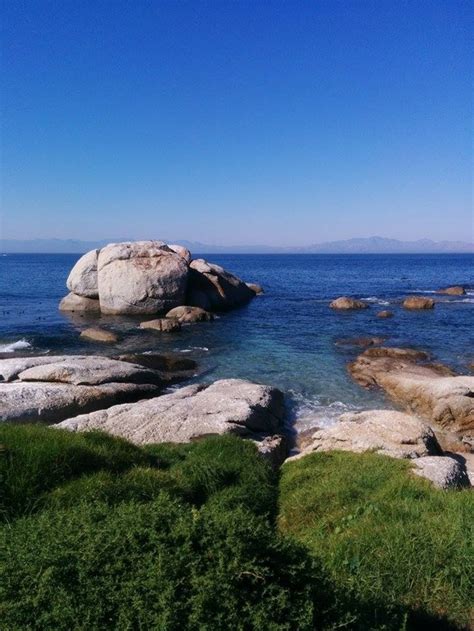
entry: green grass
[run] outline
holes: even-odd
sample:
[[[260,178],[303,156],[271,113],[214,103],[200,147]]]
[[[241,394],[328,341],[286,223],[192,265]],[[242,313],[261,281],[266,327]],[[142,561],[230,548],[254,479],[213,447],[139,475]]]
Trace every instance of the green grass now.
[[[337,629],[382,630],[462,628],[468,621],[472,590],[474,501],[472,492],[439,492],[423,480],[409,474],[407,463],[372,454],[360,455],[345,453],[315,454],[283,466],[281,477],[259,456],[253,443],[234,437],[215,437],[187,445],[155,445],[142,448],[100,433],[77,434],[38,426],[0,426],[0,627],[3,631],[68,629],[93,631],[101,629],[309,631]]]
[[[461,627],[468,623],[473,610],[474,568],[474,495],[472,491],[442,491],[408,473],[409,463],[374,454],[351,454],[344,451],[314,454],[284,465],[280,486],[280,530],[305,545],[328,572],[338,592],[351,599],[363,620],[368,611],[382,623],[389,617],[396,619],[416,619],[416,612],[437,618],[444,618]]]
[[[235,437],[212,438],[190,445],[163,445],[140,449],[120,440],[100,434],[75,434],[47,428],[10,426],[1,427],[0,476],[5,493],[3,499],[3,526],[0,530],[0,626],[1,630],[60,629],[269,629],[276,630],[331,628],[335,613],[331,607],[331,591],[320,571],[301,546],[277,534],[274,523],[277,504],[277,481],[274,471],[259,457],[253,444]]]

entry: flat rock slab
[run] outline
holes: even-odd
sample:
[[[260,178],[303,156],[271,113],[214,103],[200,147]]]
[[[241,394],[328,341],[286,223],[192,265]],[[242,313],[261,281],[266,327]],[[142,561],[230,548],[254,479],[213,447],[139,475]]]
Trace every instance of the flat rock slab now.
[[[371,410],[357,413],[348,413],[341,416],[339,421],[333,426],[315,431],[309,444],[304,448],[299,456],[318,451],[341,450],[355,452],[374,451],[397,458],[416,458],[441,453],[436,437],[430,427],[415,417],[401,412],[389,410]]]
[[[50,362],[30,367],[18,373],[17,378],[21,381],[46,382],[57,382],[78,385],[97,385],[108,383],[160,384],[160,374],[153,370],[131,363],[98,356],[66,356],[58,358],[55,362]]]
[[[156,396],[159,392],[159,387],[149,384],[111,383],[94,386],[87,386],[58,383],[40,383],[16,382],[0,384],[0,421],[15,422],[36,422],[55,423],[71,416],[94,411],[120,402],[133,401],[147,397]]]
[[[187,386],[169,394],[132,404],[118,405],[100,411],[71,418],[57,426],[72,431],[102,430],[114,435],[123,437],[136,444],[171,442],[179,442],[184,443],[210,435],[231,433],[251,437],[255,434],[276,434],[283,428],[284,410],[283,394],[278,389],[237,379],[219,380],[208,386],[200,384]]]

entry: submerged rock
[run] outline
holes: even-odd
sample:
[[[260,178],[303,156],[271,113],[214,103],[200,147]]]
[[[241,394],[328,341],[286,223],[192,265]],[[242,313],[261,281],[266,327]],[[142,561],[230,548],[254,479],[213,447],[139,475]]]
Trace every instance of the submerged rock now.
[[[406,298],[403,302],[403,307],[408,310],[428,310],[433,309],[435,305],[435,301],[433,299],[419,296],[413,296]]]
[[[276,434],[283,428],[284,406],[283,395],[278,389],[237,379],[219,380],[209,385],[196,384],[188,386],[162,396],[132,404],[117,405],[105,410],[70,418],[57,426],[72,431],[83,431],[99,429],[114,435],[121,436],[137,444],[169,442],[188,442],[210,435],[230,433],[261,439],[261,434]]]
[[[110,331],[100,328],[96,327],[92,327],[86,329],[81,332],[80,337],[90,340],[99,342],[110,343],[114,343],[118,341],[118,336],[114,333]]]
[[[465,295],[466,293],[464,287],[460,286],[451,286],[451,287],[440,289],[436,292],[439,294],[442,294],[456,296]]]
[[[134,353],[129,354],[124,354],[113,358],[115,359],[140,365],[151,369],[167,372],[194,371],[198,366],[196,361],[189,358],[167,354],[147,353],[142,354]]]
[[[392,311],[388,310],[383,310],[378,313],[377,312],[377,317],[380,318],[385,319],[392,318],[394,315]]]
[[[342,339],[336,341],[336,345],[343,346],[357,346],[364,347],[377,346],[383,344],[387,338],[379,337],[360,337],[358,338]]]
[[[337,310],[349,310],[364,309],[369,308],[367,304],[359,300],[344,296],[336,299],[331,302],[330,305],[331,308]]]
[[[127,243],[112,244],[105,247],[100,251],[98,259],[98,280],[100,305],[102,313],[111,314],[151,314],[165,311],[184,303],[188,274],[188,266],[183,257],[172,250],[161,241],[139,241]]]
[[[187,306],[180,306],[171,310],[166,314],[166,318],[170,318],[178,320],[181,323],[191,323],[207,321],[212,321],[214,318],[213,314],[199,307]]]
[[[139,327],[142,329],[149,329],[158,331],[163,332],[173,332],[181,330],[181,324],[177,319],[173,318],[160,318],[140,323]]]
[[[60,311],[68,311],[72,312],[76,311],[94,313],[100,313],[100,304],[98,299],[93,299],[81,296],[74,293],[69,293],[60,301],[59,308]]]
[[[70,292],[80,296],[97,299],[99,296],[97,266],[99,250],[95,249],[88,252],[79,259],[72,269],[68,277],[66,284]]]

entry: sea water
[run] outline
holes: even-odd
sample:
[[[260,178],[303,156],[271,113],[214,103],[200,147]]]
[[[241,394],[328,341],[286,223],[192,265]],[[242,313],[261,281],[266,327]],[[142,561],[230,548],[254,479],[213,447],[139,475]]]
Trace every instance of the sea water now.
[[[211,381],[219,378],[240,377],[280,387],[286,392],[290,417],[300,429],[331,424],[343,411],[391,406],[380,392],[364,390],[353,382],[347,372],[347,365],[362,349],[340,342],[353,338],[372,336],[384,337],[388,345],[428,350],[434,360],[443,362],[462,373],[467,373],[474,357],[474,255],[203,255],[246,280],[262,284],[266,294],[257,297],[247,306],[219,316],[215,321],[187,326],[177,333],[166,334],[138,329],[138,323],[147,317],[83,316],[58,312],[58,302],[67,291],[65,284],[69,271],[79,257],[75,254],[8,254],[0,257],[0,353],[3,357],[21,353],[73,353],[176,352],[195,359],[199,365],[195,380]],[[463,296],[438,295],[435,310],[406,312],[399,303],[409,294],[433,296],[436,290],[451,285],[464,285],[468,292]],[[112,328],[120,334],[120,342],[112,347],[79,338],[80,329],[91,325]],[[342,295],[355,296],[368,302],[370,309],[350,312],[336,312],[329,308],[330,300]],[[378,319],[375,314],[382,309],[389,309],[395,313],[392,319]]]

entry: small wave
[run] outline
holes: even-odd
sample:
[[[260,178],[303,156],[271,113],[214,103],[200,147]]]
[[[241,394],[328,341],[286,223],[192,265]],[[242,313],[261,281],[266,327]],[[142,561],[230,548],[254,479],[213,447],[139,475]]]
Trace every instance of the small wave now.
[[[353,405],[337,401],[325,404],[319,398],[308,398],[300,393],[290,391],[292,402],[290,413],[291,419],[295,429],[299,432],[306,430],[319,428],[330,427],[336,423],[341,415],[349,411],[356,411],[360,409]]]
[[[439,292],[435,290],[429,290],[415,289],[413,290],[409,290],[408,293],[412,294],[416,293],[427,294],[436,294]]]
[[[175,352],[185,353],[189,353],[195,351],[201,351],[208,352],[209,350],[209,348],[196,346],[197,347],[191,347],[187,349],[175,349],[174,348]]]
[[[19,350],[23,350],[31,347],[32,345],[24,339],[22,339],[15,342],[2,345],[0,345],[0,352],[7,353],[14,352]]]
[[[388,306],[390,303],[389,301],[375,296],[370,296],[372,297],[363,298],[361,299],[365,302],[372,303],[384,306]]]

